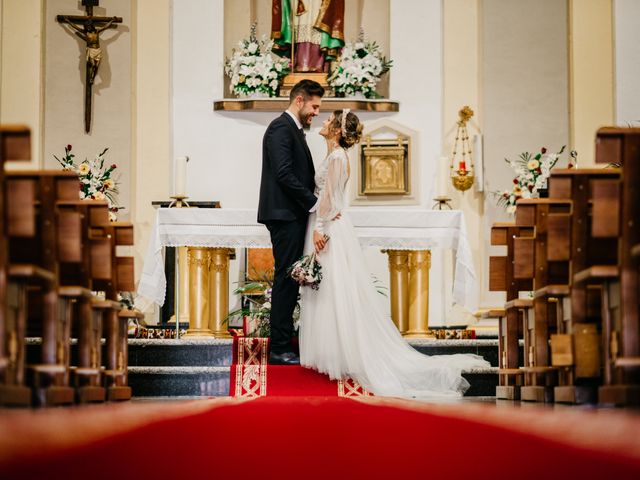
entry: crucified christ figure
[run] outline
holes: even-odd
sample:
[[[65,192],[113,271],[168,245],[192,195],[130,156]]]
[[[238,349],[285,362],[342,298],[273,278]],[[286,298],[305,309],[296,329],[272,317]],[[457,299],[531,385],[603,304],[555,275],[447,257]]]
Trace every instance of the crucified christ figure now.
[[[86,43],[85,110],[85,132],[89,134],[91,127],[92,93],[92,89],[103,54],[100,44],[100,33],[107,29],[115,26],[123,21],[121,17],[111,17],[93,16],[93,7],[98,4],[98,0],[83,0],[82,4],[84,5],[87,11],[87,16],[69,15],[57,15],[56,20],[60,23],[67,25],[74,31],[74,33]]]
[[[93,84],[102,58],[102,50],[100,46],[99,39],[100,33],[109,28],[119,19],[114,16],[105,23],[97,28],[91,17],[86,20],[81,28],[67,16],[62,16],[63,22],[75,31],[76,35],[86,42],[86,56],[87,78],[89,83]]]

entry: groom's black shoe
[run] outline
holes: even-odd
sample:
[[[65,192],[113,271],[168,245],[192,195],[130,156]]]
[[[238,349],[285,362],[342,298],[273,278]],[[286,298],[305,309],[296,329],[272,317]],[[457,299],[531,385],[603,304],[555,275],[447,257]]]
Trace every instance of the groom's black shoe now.
[[[269,365],[300,365],[300,360],[299,356],[292,352],[287,352],[279,353],[271,352],[269,358]]]

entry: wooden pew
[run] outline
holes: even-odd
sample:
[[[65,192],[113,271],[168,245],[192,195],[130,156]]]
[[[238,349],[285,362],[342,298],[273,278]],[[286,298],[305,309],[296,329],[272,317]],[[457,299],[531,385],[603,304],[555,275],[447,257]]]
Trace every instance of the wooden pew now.
[[[60,295],[64,300],[63,309],[73,328],[72,333],[78,340],[78,363],[71,368],[71,383],[76,390],[76,402],[83,403],[104,401],[106,397],[101,368],[101,344],[103,320],[110,308],[116,308],[120,305],[115,302],[97,299],[91,291],[97,290],[94,284],[103,264],[113,262],[109,251],[105,252],[102,246],[104,240],[101,228],[109,224],[108,202],[102,201],[74,199],[58,203],[58,214],[60,231],[65,240],[60,242],[60,263]]]
[[[556,331],[558,319],[562,317],[562,297],[569,295],[569,244],[567,232],[571,210],[571,201],[544,198],[519,200],[517,204],[516,217],[516,224],[522,227],[528,227],[533,229],[535,235],[515,238],[514,270],[517,277],[532,279],[534,291],[531,310],[524,320],[523,328],[525,343],[525,364],[522,368],[525,375],[525,384],[521,389],[521,399],[529,401],[548,402],[553,400],[553,387],[557,384],[558,369],[550,364],[549,337]]]
[[[20,338],[24,338],[24,323],[20,326],[14,323],[10,328],[6,328],[9,321],[8,310],[9,306],[15,310],[19,292],[13,292],[14,303],[6,301],[10,296],[7,286],[8,272],[8,246],[6,214],[4,166],[5,161],[26,160],[31,159],[30,140],[30,129],[22,125],[0,125],[0,405],[10,405],[23,406],[31,404],[31,391],[25,386],[24,353],[24,348],[21,348]],[[16,321],[15,316],[12,321]]]
[[[520,355],[519,340],[522,336],[522,324],[527,312],[525,307],[531,301],[518,299],[520,291],[531,290],[531,281],[516,279],[514,273],[514,237],[532,233],[531,229],[522,229],[513,223],[495,223],[491,230],[491,245],[506,247],[506,256],[490,256],[490,291],[505,291],[507,302],[504,309],[500,309],[489,313],[499,318],[499,384],[496,388],[496,399],[515,400],[520,399],[520,388],[522,383],[523,371],[518,368],[523,363]]]
[[[604,385],[600,387],[598,394],[600,403],[622,405],[640,405],[640,319],[638,301],[640,283],[637,264],[634,260],[634,247],[640,243],[640,168],[640,128],[603,128],[598,131],[596,139],[596,162],[617,164],[622,166],[622,175],[618,193],[613,191],[613,187],[603,191],[604,200],[602,208],[603,214],[609,213],[609,224],[602,221],[594,235],[608,233],[615,228],[610,224],[614,222],[610,215],[612,202],[619,202],[618,245],[617,279],[612,272],[608,272],[608,281],[603,292],[604,351],[605,355],[604,370]],[[609,301],[613,301],[612,307],[619,308],[609,308]],[[619,292],[615,287],[619,285]]]
[[[605,223],[596,221],[596,225],[616,225],[618,208],[611,205],[603,210],[601,204],[593,200],[601,196],[600,192],[619,182],[620,172],[617,168],[592,168],[588,169],[560,169],[552,171],[550,182],[550,197],[570,199],[573,205],[570,230],[571,240],[571,296],[567,306],[570,313],[559,325],[558,335],[552,339],[552,362],[561,369],[560,383],[554,390],[556,401],[568,403],[582,403],[596,401],[595,392],[601,380],[602,370],[601,334],[602,330],[602,278],[595,278],[590,282],[582,281],[582,277],[575,274],[596,265],[616,265],[616,235],[605,234],[591,235],[594,217],[605,215],[607,219]]]
[[[113,308],[109,310],[105,321],[105,335],[107,340],[106,357],[105,384],[107,388],[107,399],[111,401],[129,400],[132,394],[131,389],[128,385],[128,327],[129,319],[133,317],[139,318],[141,314],[138,312]],[[102,247],[105,251],[109,250],[109,256],[114,260],[109,264],[104,263],[101,278],[96,281],[96,286],[105,292],[107,299],[116,300],[119,292],[125,291],[130,292],[135,290],[134,277],[134,260],[132,256],[118,254],[119,247],[134,246],[133,225],[129,222],[111,222],[102,228],[103,236],[110,241],[105,242]]]
[[[39,362],[27,366],[27,382],[32,387],[33,403],[37,405],[58,405],[73,403],[73,391],[68,384],[69,366],[68,361],[69,325],[65,325],[59,311],[58,279],[59,275],[57,215],[56,206],[58,201],[77,196],[79,187],[77,175],[73,172],[51,171],[13,171],[6,174],[10,266],[8,279],[17,286],[18,298],[14,324],[16,334],[26,322],[27,335],[43,337]],[[24,349],[24,338],[21,338],[19,349]]]

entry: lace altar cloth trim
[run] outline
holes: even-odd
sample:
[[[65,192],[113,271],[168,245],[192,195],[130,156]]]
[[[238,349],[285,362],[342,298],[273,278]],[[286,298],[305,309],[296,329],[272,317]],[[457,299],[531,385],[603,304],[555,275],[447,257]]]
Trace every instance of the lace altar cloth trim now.
[[[477,308],[478,291],[472,255],[468,241],[463,211],[403,209],[361,208],[347,210],[344,214],[350,217],[362,246],[394,250],[452,249],[455,255],[455,265],[452,292],[454,302],[474,312]],[[266,227],[257,223],[255,209],[200,209],[196,208],[168,209],[158,209],[139,284],[137,307],[144,310],[152,303],[163,305],[165,300],[166,282],[162,247],[169,246],[223,247],[234,248],[271,248],[270,238]]]

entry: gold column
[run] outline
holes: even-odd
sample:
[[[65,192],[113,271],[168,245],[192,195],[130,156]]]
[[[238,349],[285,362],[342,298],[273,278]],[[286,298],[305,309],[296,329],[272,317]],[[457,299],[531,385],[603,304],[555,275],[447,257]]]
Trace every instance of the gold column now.
[[[209,268],[210,284],[210,299],[211,305],[209,321],[209,328],[217,338],[231,338],[228,329],[228,325],[226,321],[229,313],[229,308],[228,304],[229,296],[229,271],[230,255],[235,250],[227,248],[210,248],[211,256],[211,260]]]
[[[184,336],[213,336],[214,334],[210,327],[210,320],[212,307],[210,293],[210,267],[212,263],[212,249],[199,247],[188,247],[187,257],[189,286],[189,328]]]
[[[176,251],[178,255],[179,275],[180,276],[179,283],[179,321],[189,323],[189,286],[190,282],[189,277],[188,247],[176,247]],[[175,313],[170,318],[169,322],[175,322],[176,317]]]
[[[391,316],[401,334],[405,334],[408,328],[409,314],[409,252],[401,250],[383,250],[388,256],[390,280],[390,290]]]
[[[428,328],[429,294],[429,271],[431,263],[431,254],[430,250],[409,251],[409,277],[410,281],[409,294],[409,330],[403,335],[407,338],[431,338]]]

